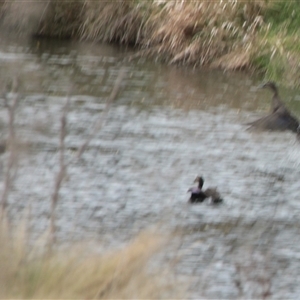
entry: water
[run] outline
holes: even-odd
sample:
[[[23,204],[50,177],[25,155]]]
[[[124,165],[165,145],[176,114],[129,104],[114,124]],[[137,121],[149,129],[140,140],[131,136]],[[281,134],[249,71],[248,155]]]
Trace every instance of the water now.
[[[163,234],[176,236],[163,255],[163,260],[180,257],[175,273],[191,282],[190,297],[219,298],[298,298],[300,289],[296,279],[300,273],[300,245],[296,242],[299,231],[299,205],[300,146],[292,132],[250,132],[245,124],[267,113],[270,105],[271,93],[255,89],[258,83],[241,73],[227,73],[205,70],[194,70],[161,65],[142,59],[130,62],[126,59],[131,53],[113,47],[86,43],[39,40],[25,41],[1,39],[0,48],[0,74],[2,81],[16,74],[21,78],[22,98],[16,112],[16,128],[20,156],[17,175],[9,196],[8,212],[12,218],[19,219],[24,209],[31,205],[31,229],[37,236],[45,231],[49,224],[50,199],[53,192],[55,176],[59,169],[59,142],[60,120],[70,83],[73,87],[68,116],[65,159],[68,163],[67,176],[62,187],[57,208],[58,240],[98,239],[112,247],[126,242],[143,229],[156,226]],[[128,75],[117,99],[109,110],[105,126],[97,133],[80,159],[76,159],[76,152],[92,131],[95,122],[102,118],[106,99],[110,93],[120,68],[125,66]],[[205,187],[217,186],[224,200],[224,205],[213,206],[206,202],[200,205],[191,206],[186,203],[189,196],[186,192],[198,174],[205,177]],[[299,92],[284,90],[281,93],[287,105],[300,117]],[[7,135],[7,112],[1,100],[0,120],[1,138]],[[3,181],[5,165],[9,152],[0,157],[2,166],[1,176]]]

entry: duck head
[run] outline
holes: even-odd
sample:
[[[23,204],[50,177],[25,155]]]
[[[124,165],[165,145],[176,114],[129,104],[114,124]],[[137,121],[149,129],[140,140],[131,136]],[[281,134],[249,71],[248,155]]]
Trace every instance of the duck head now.
[[[197,176],[194,181],[194,183],[198,183],[198,187],[201,189],[202,189],[204,182],[204,180],[202,176]]]
[[[273,94],[278,94],[278,90],[276,85],[275,82],[271,81],[269,81],[259,86],[259,88],[267,88],[273,91],[275,93]]]

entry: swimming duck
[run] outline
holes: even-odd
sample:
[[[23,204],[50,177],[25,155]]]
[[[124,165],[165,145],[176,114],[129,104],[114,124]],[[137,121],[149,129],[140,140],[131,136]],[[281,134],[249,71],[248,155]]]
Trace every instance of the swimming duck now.
[[[189,201],[191,203],[200,203],[204,201],[205,199],[210,198],[212,203],[214,204],[221,203],[223,200],[220,195],[216,188],[207,188],[204,192],[202,189],[204,182],[204,181],[203,177],[199,176],[198,175],[194,181],[194,183],[198,182],[198,186],[197,187],[193,187],[188,190],[191,194]]]
[[[204,179],[201,177],[197,176],[195,180],[194,179],[194,183],[198,182],[198,186],[196,187],[192,187],[186,192],[190,192],[191,194],[189,201],[191,203],[196,203],[203,202],[207,197],[207,196],[202,190],[203,185],[204,183]]]
[[[211,188],[207,188],[204,193],[208,196],[207,197],[211,199],[211,203],[216,204],[223,202],[223,199],[222,199],[220,194],[217,190],[217,188],[213,188],[209,187]]]
[[[264,130],[290,130],[297,133],[297,129],[299,125],[298,120],[293,116],[291,114],[287,109],[279,97],[278,90],[275,83],[270,81],[262,85],[261,88],[270,88],[273,92],[272,102],[271,109],[271,113],[268,115],[248,124],[253,128]]]

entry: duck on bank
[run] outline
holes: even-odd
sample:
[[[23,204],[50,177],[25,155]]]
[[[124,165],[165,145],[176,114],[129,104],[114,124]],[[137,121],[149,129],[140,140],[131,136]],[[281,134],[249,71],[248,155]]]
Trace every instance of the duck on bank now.
[[[299,126],[299,122],[289,111],[285,106],[281,99],[279,95],[277,85],[273,82],[270,81],[259,87],[264,88],[270,89],[273,93],[270,114],[246,125],[250,125],[250,129],[268,130],[275,131],[291,130],[296,133]]]
[[[198,183],[198,186],[194,187],[192,187],[186,192],[190,192],[191,194],[190,198],[188,202],[191,203],[201,203],[206,199],[211,199],[211,203],[216,204],[223,202],[223,200],[220,195],[216,188],[207,188],[204,192],[202,189],[204,182],[204,180],[202,176],[197,176],[195,180],[194,179],[194,183]]]

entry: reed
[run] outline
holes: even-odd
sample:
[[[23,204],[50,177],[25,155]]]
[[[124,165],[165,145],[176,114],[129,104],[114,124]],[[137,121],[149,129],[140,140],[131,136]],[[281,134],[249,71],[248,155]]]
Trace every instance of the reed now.
[[[68,38],[77,37],[81,23],[83,22],[84,2],[83,0],[70,1],[62,0],[50,0],[45,2],[44,7],[45,9],[43,15],[40,16],[40,20],[39,25],[36,29],[35,35],[42,36],[51,37]]]
[[[112,2],[102,1],[98,2],[86,0],[85,4],[86,8],[84,20],[80,33],[81,37],[93,40],[134,44],[139,46],[141,56],[146,54],[173,63],[179,63],[197,65],[208,65],[214,62],[214,66],[220,66],[234,69],[248,66],[250,55],[244,55],[250,48],[248,44],[257,30],[262,24],[260,14],[266,5],[264,1],[194,1],[190,0],[182,1],[124,1]],[[239,57],[233,62],[234,56]],[[230,58],[230,62],[226,64]]]
[[[151,267],[151,275],[149,269],[149,263],[164,244],[161,238],[153,232],[147,231],[142,233],[132,241],[118,250],[109,250],[100,254],[95,252],[96,244],[86,243],[82,245],[74,244],[53,250],[50,254],[45,254],[38,245],[33,245],[29,241],[28,232],[25,221],[13,229],[2,219],[0,227],[0,295],[1,299],[104,299],[144,298],[153,299],[172,297],[183,294],[177,294],[181,289],[175,286],[175,281],[171,282],[168,273],[161,270],[157,273]],[[169,279],[163,281],[161,276]]]
[[[81,38],[105,42],[115,42],[123,44],[132,44],[134,45],[139,44],[144,37],[145,31],[147,31],[146,25],[146,21],[152,9],[151,5],[151,1],[137,1],[133,0],[109,1],[101,1],[85,0],[85,7],[84,20],[80,28],[80,34]]]
[[[285,83],[286,85],[295,86],[299,85],[299,70],[298,63],[300,56],[300,51],[297,45],[300,12],[299,5],[295,2],[253,0],[243,1],[194,1],[190,0],[182,1],[123,1],[116,3],[103,1],[95,2],[86,0],[85,4],[87,8],[80,32],[81,37],[99,41],[118,42],[137,45],[139,49],[137,56],[151,56],[170,63],[198,66],[206,66],[228,70],[234,70],[241,69],[257,73],[263,77]]]
[[[131,57],[142,56],[149,56],[162,61],[179,64],[197,66],[205,66],[227,70],[241,69],[257,73],[263,77],[279,81],[291,86],[299,85],[299,70],[298,63],[300,56],[298,37],[300,14],[299,6],[297,2],[257,0],[198,1],[190,0],[153,0],[145,1],[141,0],[99,1],[88,0],[70,1],[49,0],[38,6],[28,5],[23,1],[6,1],[0,8],[5,20],[2,22],[13,24],[9,28],[14,27],[16,22],[18,29],[31,25],[33,34],[64,38],[69,37],[85,39],[102,42],[110,42],[136,46],[138,53]],[[34,20],[35,27],[27,20]]]

